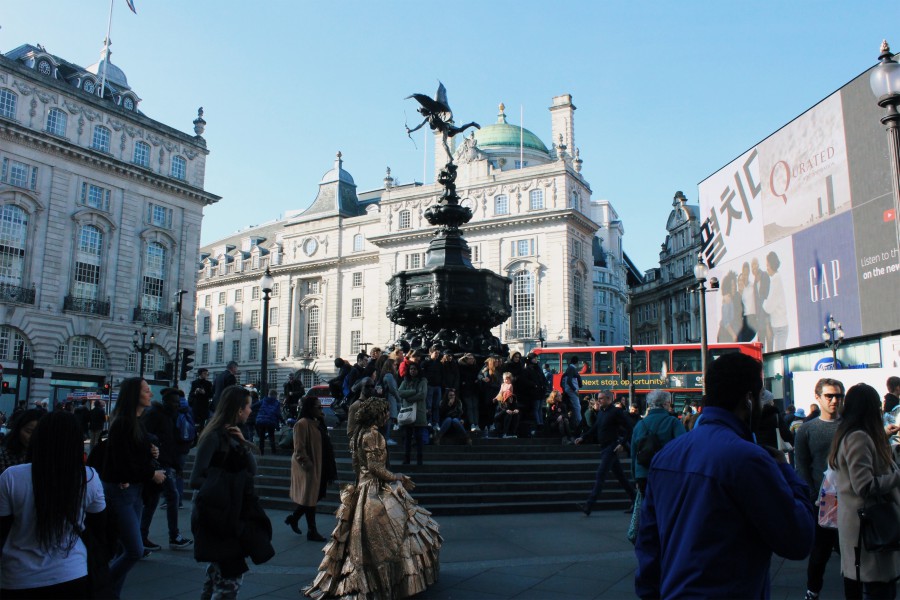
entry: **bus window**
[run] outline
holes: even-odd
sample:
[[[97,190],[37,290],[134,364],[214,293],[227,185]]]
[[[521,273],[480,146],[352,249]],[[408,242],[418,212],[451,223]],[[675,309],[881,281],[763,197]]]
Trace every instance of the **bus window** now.
[[[718,348],[714,349],[709,349],[709,361],[710,363],[719,357],[723,355],[731,353],[740,352],[739,348]]]
[[[673,356],[671,368],[673,372],[701,372],[701,353],[699,349],[694,350],[673,350]]]
[[[589,372],[591,368],[591,352],[586,351],[584,352],[564,352],[562,355],[562,373],[568,367],[570,359],[574,356],[576,356],[581,360],[578,366],[579,372]]]
[[[613,351],[601,351],[594,353],[594,373],[613,373]]]
[[[663,371],[663,366],[667,370],[669,370],[669,354],[668,350],[650,350],[650,373],[659,373]]]
[[[621,374],[628,372],[631,364],[631,359],[630,354],[627,350],[623,350],[616,353],[616,360],[618,368],[617,372]],[[634,351],[633,365],[635,373],[643,373],[647,372],[647,351]]]
[[[685,393],[673,393],[673,408],[675,412],[680,414],[683,410],[685,405],[689,405],[693,402],[701,403],[702,394],[698,392],[687,392]]]
[[[558,352],[550,352],[544,353],[542,352],[537,355],[542,371],[544,365],[548,365],[552,373],[557,374],[561,373],[560,364],[560,356]]]

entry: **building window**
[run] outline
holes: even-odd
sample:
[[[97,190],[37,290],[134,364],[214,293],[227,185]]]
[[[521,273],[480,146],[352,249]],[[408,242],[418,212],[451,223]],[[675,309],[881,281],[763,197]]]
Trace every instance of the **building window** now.
[[[536,210],[544,208],[544,200],[543,191],[539,189],[535,189],[530,191],[529,196],[529,206],[530,210]]]
[[[107,361],[105,350],[98,340],[85,336],[76,336],[69,339],[67,343],[58,347],[54,357],[55,365],[66,366],[77,368],[106,369]]]
[[[185,180],[186,176],[186,160],[180,156],[173,156],[171,160],[171,166],[170,173],[171,177],[181,180]]]
[[[308,285],[308,294],[319,294],[320,287],[320,283],[317,279],[316,281],[309,281],[307,285]]]
[[[514,330],[513,336],[517,338],[530,337],[534,336],[535,308],[535,294],[534,275],[522,269],[513,275],[513,326]]]
[[[233,315],[233,330],[238,330],[242,329],[242,312],[236,311]]]
[[[352,286],[355,287],[361,287],[362,285],[362,272],[354,272],[352,275]]]
[[[243,296],[243,292],[242,288],[238,288],[234,290],[234,300],[237,304],[237,302],[242,302]]]
[[[278,371],[274,369],[267,370],[268,388],[273,389],[277,387],[278,383]]]
[[[277,326],[278,322],[278,307],[270,307],[269,312],[269,326]]]
[[[527,167],[528,162],[526,161],[521,161],[517,159],[514,163],[516,169],[520,169],[526,167]]]
[[[0,283],[21,286],[24,279],[28,218],[27,213],[21,208],[11,204],[0,206]]]
[[[268,344],[269,360],[276,358],[277,346],[277,337],[270,337],[268,340]]]
[[[583,299],[584,277],[580,272],[575,272],[572,279],[573,289],[572,320],[572,325],[578,327],[583,327],[583,308],[584,310]]]
[[[495,196],[494,203],[494,215],[505,215],[509,214],[509,206],[508,197],[505,195]]]
[[[307,350],[316,357],[319,353],[319,306],[311,306],[308,311],[307,324]]]
[[[201,351],[200,364],[204,365],[209,363],[209,343],[203,343],[201,346]]]
[[[65,137],[67,125],[67,114],[58,108],[52,108],[48,111],[46,129],[48,133],[61,137]]]
[[[0,91],[0,116],[10,119],[15,119],[17,100],[17,95],[6,88],[2,88]]]
[[[251,312],[251,319],[250,326],[253,330],[259,327],[259,310],[253,309]]]
[[[362,298],[353,298],[351,301],[351,318],[360,318],[362,315]]]
[[[471,261],[476,263],[481,261],[480,252],[480,245],[470,245],[471,257]]]
[[[231,358],[232,361],[239,362],[240,360],[240,351],[241,341],[238,339],[232,341]]]
[[[9,361],[14,361],[18,359],[21,347],[25,359],[31,358],[31,350],[24,337],[11,327],[7,326],[0,326],[0,360]]]
[[[204,316],[202,322],[202,333],[205,334],[209,334],[210,332],[211,322],[211,318],[208,316]]]
[[[358,354],[360,350],[361,336],[361,330],[352,330],[350,333],[350,354],[354,355]]]
[[[73,297],[95,300],[100,296],[101,259],[103,244],[103,232],[94,225],[82,225],[79,231],[74,268]]]
[[[260,290],[259,286],[253,286],[251,290],[251,300],[258,300],[260,297]]]
[[[152,242],[147,245],[144,262],[141,307],[145,309],[158,311],[163,310],[165,304],[163,300],[164,295],[165,272],[167,257],[166,248],[156,242]]]
[[[362,234],[356,234],[353,238],[353,251],[356,252],[364,250],[364,238]]]
[[[93,131],[92,148],[106,153],[110,153],[110,145],[111,133],[109,129],[100,125],[96,125]]]
[[[405,263],[406,265],[405,270],[420,269],[424,258],[424,253],[413,253],[405,256]]]
[[[148,206],[147,217],[148,224],[161,228],[168,229],[172,229],[173,215],[173,209],[157,204],[150,203]]]
[[[220,364],[224,362],[224,342],[218,341],[215,346],[215,363]]]
[[[135,145],[133,155],[133,163],[141,167],[149,168],[150,156],[151,148],[149,144],[145,142],[139,141]]]
[[[111,190],[106,188],[85,182],[82,184],[80,200],[79,204],[107,212],[109,212],[110,208]]]
[[[580,210],[580,198],[577,191],[573,190],[570,197],[569,208]]]
[[[601,325],[605,325],[607,322],[607,312],[604,310],[600,310],[598,314],[598,321]]]
[[[217,332],[224,332],[225,328],[225,314],[221,314],[217,315]]]
[[[582,259],[582,242],[579,240],[572,240],[572,257],[575,259]]]
[[[607,340],[607,333],[605,330],[601,330],[597,332],[598,334],[598,344],[603,345],[605,345]]]
[[[204,307],[208,308],[211,307],[211,295],[207,293],[204,297]]]
[[[278,297],[280,294],[280,283],[276,282],[273,285],[271,292],[271,297]]]
[[[248,361],[255,361],[259,359],[258,347],[259,341],[256,337],[249,339],[249,352]]]
[[[218,293],[217,302],[218,305],[224,305],[226,302],[226,294],[224,291]]]
[[[36,190],[37,186],[37,178],[38,168],[13,160],[6,158],[2,158],[2,171],[0,171],[0,182],[27,189]]]
[[[511,253],[513,257],[531,256],[535,254],[534,249],[534,239],[515,240],[511,244]]]
[[[399,214],[399,229],[403,230],[411,228],[411,212],[408,210],[401,210]]]

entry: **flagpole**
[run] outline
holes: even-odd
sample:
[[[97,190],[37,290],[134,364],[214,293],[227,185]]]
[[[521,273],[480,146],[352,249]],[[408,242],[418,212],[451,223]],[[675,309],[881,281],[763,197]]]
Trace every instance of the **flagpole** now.
[[[428,170],[427,155],[427,149],[428,145],[429,137],[428,129],[424,129],[423,142],[424,153],[423,156],[423,185],[427,183],[427,174]]]
[[[111,24],[113,12],[114,0],[110,0],[110,5],[107,32],[104,45],[104,56],[102,68],[100,91],[101,100],[104,97],[107,68],[109,61],[109,48],[110,42]]]
[[[524,167],[524,108],[520,103],[520,169]]]

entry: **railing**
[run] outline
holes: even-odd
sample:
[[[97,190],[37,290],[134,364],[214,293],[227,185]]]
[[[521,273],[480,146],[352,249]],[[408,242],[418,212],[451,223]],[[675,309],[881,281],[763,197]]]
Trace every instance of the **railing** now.
[[[0,302],[6,302],[28,304],[35,304],[36,292],[34,286],[26,288],[6,283],[0,283]]]
[[[517,328],[508,328],[506,333],[507,339],[526,339],[538,337],[538,329],[535,327],[521,327]]]
[[[103,316],[109,316],[111,303],[108,298],[106,302],[94,299],[83,298],[67,295],[64,300],[63,311],[86,313]]]
[[[133,313],[133,322],[140,322],[149,325],[172,326],[173,320],[173,312],[157,310],[145,309],[141,307],[135,307]]]

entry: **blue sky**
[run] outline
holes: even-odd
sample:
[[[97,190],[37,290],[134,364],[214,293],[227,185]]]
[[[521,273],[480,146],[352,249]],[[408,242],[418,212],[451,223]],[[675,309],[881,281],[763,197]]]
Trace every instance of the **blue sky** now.
[[[576,140],[595,199],[610,199],[625,225],[625,249],[642,271],[656,265],[672,196],[679,189],[696,203],[698,182],[875,63],[882,37],[900,50],[900,2],[832,1],[571,1],[567,2],[458,0],[450,3],[346,0],[341,2],[198,0],[135,0],[138,15],[131,14],[123,0],[116,0],[112,30],[112,61],[125,71],[146,115],[188,132],[198,106],[204,106],[209,149],[206,189],[224,198],[205,212],[202,240],[204,245],[245,226],[274,219],[287,210],[306,208],[316,196],[317,184],[339,149],[361,192],[380,186],[387,165],[401,182],[423,179],[422,142],[416,148],[404,134],[404,121],[415,122],[415,103],[403,98],[413,92],[433,94],[438,79],[444,81],[457,121],[494,122],[499,102],[505,102],[510,122],[518,123],[522,106],[525,126],[551,145],[548,107],[553,96],[571,92],[576,107]],[[28,5],[2,0],[0,7],[0,51],[6,52],[23,43],[41,43],[51,52],[83,66],[96,62],[106,30],[109,3],[105,0],[33,0]]]

